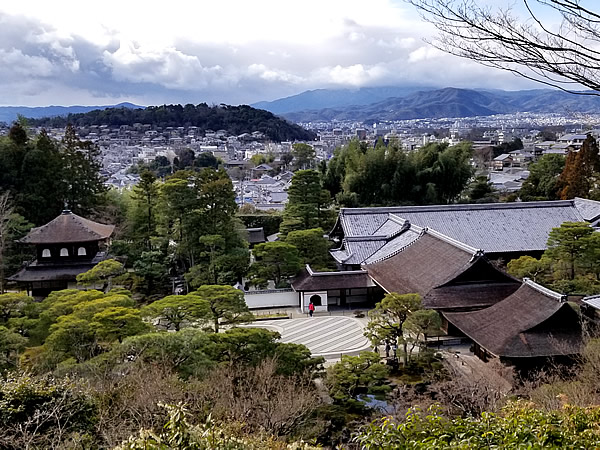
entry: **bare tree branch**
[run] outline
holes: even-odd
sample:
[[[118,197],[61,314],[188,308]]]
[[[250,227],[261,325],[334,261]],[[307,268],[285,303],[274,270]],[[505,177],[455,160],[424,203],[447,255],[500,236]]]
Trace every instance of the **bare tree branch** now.
[[[477,6],[474,0],[404,0],[417,8],[424,20],[434,25],[439,32],[436,39],[428,42],[436,48],[451,54],[476,61],[484,65],[508,71],[518,76],[560,89],[566,92],[587,95],[600,95],[600,14],[582,6],[578,0],[522,0],[527,16],[522,19],[517,16],[512,8],[490,8]],[[542,20],[539,8],[550,10],[561,17],[560,26],[555,30]],[[582,91],[581,87],[587,87],[592,91]]]

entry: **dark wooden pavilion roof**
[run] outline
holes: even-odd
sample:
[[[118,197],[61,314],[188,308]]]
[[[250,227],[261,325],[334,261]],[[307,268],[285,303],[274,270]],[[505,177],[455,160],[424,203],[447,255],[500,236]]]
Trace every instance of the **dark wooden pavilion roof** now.
[[[427,230],[419,238],[395,255],[381,262],[365,266],[371,277],[388,292],[404,293],[418,293],[424,296],[432,289],[455,277],[469,267],[477,253],[476,249],[443,238],[432,230]]]
[[[246,232],[248,236],[248,242],[251,244],[255,244],[267,242],[266,241],[263,227],[258,227],[256,228],[246,228]]]
[[[78,274],[86,272],[108,257],[105,252],[98,252],[93,259],[86,261],[44,262],[35,261],[22,268],[19,272],[9,277],[8,280],[23,283],[54,281],[75,281]]]
[[[365,266],[371,277],[387,291],[403,294],[410,293],[420,293],[423,297],[423,306],[428,309],[445,310],[469,310],[490,306],[505,298],[519,288],[520,282],[492,265],[481,252],[433,230],[424,230],[420,237],[393,256],[383,261]]]
[[[48,223],[42,226],[34,228],[23,238],[18,242],[29,244],[53,244],[83,242],[90,242],[104,240],[110,237],[114,230],[114,225],[101,224],[82,217],[72,213],[66,209],[63,213]]]
[[[293,289],[298,292],[307,291],[320,291],[342,289],[348,289],[365,288],[375,286],[367,272],[362,270],[333,272],[315,272],[307,265],[305,269],[296,277],[292,283]]]
[[[509,358],[543,357],[578,354],[582,346],[582,330],[578,313],[565,301],[561,295],[529,280],[525,279],[521,287],[513,294],[492,306],[478,311],[466,312],[449,312],[443,313],[447,320],[483,348],[495,356]]]
[[[456,284],[451,284],[435,288],[423,297],[423,307],[427,309],[434,309],[439,311],[468,310],[473,310],[485,308],[497,303],[515,292],[519,287],[519,282],[508,281],[506,282],[488,282]]]
[[[38,267],[34,269],[30,267],[23,268],[20,271],[8,278],[8,280],[23,283],[54,281],[75,281],[77,276],[78,275],[88,271],[95,266],[93,263],[83,263],[65,266],[61,266],[51,267],[53,266]]]

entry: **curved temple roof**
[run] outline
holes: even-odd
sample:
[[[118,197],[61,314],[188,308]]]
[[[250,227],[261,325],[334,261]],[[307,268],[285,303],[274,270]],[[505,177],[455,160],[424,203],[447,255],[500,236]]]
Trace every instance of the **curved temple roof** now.
[[[23,238],[18,242],[29,244],[51,244],[98,241],[108,239],[114,231],[114,225],[101,224],[74,214],[66,209],[63,213],[45,225],[34,228]]]
[[[507,358],[536,357],[577,354],[582,348],[582,331],[578,315],[562,296],[525,278],[521,287],[510,296],[490,307],[474,312],[443,313],[447,320],[478,344],[494,355]]]

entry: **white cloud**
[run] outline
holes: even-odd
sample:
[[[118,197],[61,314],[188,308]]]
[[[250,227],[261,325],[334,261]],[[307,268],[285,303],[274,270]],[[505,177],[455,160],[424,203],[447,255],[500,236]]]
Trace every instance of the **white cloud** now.
[[[487,86],[501,79],[509,86],[511,79],[503,75],[496,78],[484,74],[497,73],[446,55],[423,44],[422,37],[432,29],[420,21],[414,9],[396,0],[307,0],[293,3],[276,0],[221,0],[217,2],[192,2],[181,0],[136,2],[119,0],[106,0],[91,13],[87,2],[30,0],[26,2],[4,2],[0,7],[0,91],[4,104],[64,103],[69,100],[77,103],[112,98],[145,104],[179,102],[249,103],[294,94],[309,88],[413,84],[443,85],[473,82],[475,76],[480,77],[480,86]]]
[[[125,42],[114,52],[104,51],[103,59],[107,66],[111,67],[116,80],[125,80],[135,82],[157,83],[168,88],[191,90],[208,87],[221,73],[223,69],[218,65],[211,67],[203,67],[198,57],[186,54],[174,48],[152,49],[137,45],[132,42]]]
[[[415,63],[430,60],[438,59],[442,56],[446,56],[446,54],[435,48],[427,46],[423,46],[409,53],[408,62]]]
[[[269,68],[263,64],[251,64],[248,68],[247,75],[252,78],[257,76],[263,80],[273,82],[282,82],[294,84],[298,84],[304,81],[302,77],[292,74],[282,70]]]
[[[333,84],[351,86],[355,87],[364,85],[371,84],[382,79],[387,75],[387,71],[383,67],[379,66],[366,67],[362,64],[357,64],[345,67],[338,65],[334,67],[327,67],[319,69],[315,72],[315,79],[326,84]]]
[[[0,71],[4,76],[27,77],[40,78],[47,77],[53,74],[54,70],[52,63],[47,59],[43,57],[24,54],[20,49],[13,49],[8,50],[4,49],[0,49]]]

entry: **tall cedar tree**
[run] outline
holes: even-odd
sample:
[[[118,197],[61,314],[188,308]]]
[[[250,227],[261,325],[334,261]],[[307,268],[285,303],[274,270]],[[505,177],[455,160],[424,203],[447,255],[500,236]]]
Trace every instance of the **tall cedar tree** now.
[[[592,189],[594,188],[594,175],[600,168],[600,164],[599,149],[596,140],[589,134],[578,153],[571,151],[567,156],[564,169],[559,179],[559,184],[561,187],[560,196],[563,200],[577,197],[588,198]]]
[[[77,214],[87,216],[102,202],[102,196],[106,190],[99,172],[100,168],[100,153],[98,147],[90,141],[81,141],[78,137],[73,126],[68,124],[62,143],[62,152],[63,166],[62,179],[65,185],[64,201],[67,207]]]
[[[146,249],[151,250],[151,237],[156,235],[156,208],[158,203],[159,189],[156,176],[151,171],[146,171],[141,174],[139,184],[133,188],[133,198],[137,203],[141,211],[143,218],[140,223],[134,224],[135,228],[135,233],[140,235]]]
[[[314,170],[298,170],[292,178],[291,184],[288,190],[288,203],[284,211],[284,219],[280,231],[286,235],[290,231],[315,228],[319,226],[320,206],[322,202],[322,192],[319,173]]]

